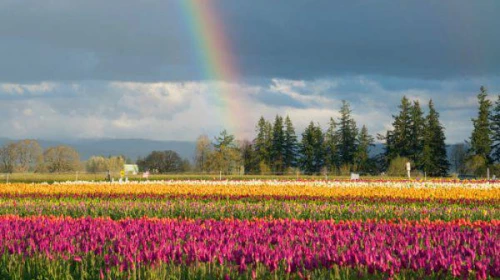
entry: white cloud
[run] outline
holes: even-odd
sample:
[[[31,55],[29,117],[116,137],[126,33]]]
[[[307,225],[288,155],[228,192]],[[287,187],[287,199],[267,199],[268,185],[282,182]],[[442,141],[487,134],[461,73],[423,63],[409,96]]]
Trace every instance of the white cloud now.
[[[201,82],[159,82],[153,83],[88,81],[84,82],[58,83],[45,82],[37,84],[0,84],[0,129],[5,132],[4,136],[11,138],[93,138],[100,137],[166,139],[173,140],[193,140],[202,133],[214,136],[224,128],[237,133],[239,138],[254,138],[255,125],[261,115],[273,122],[275,115],[290,115],[299,135],[311,120],[326,128],[330,117],[337,118],[342,99],[351,102],[354,117],[360,127],[365,124],[373,136],[391,128],[392,115],[397,113],[400,100],[403,95],[420,102],[426,111],[428,99],[433,98],[446,130],[448,142],[458,142],[468,138],[472,127],[470,120],[476,113],[476,97],[474,92],[470,93],[458,90],[460,82],[443,82],[443,86],[437,89],[409,88],[398,90],[386,90],[378,80],[365,77],[344,78],[340,77],[320,80],[296,80],[274,79],[245,84],[209,81]]]
[[[9,94],[13,94],[22,95],[25,93],[37,94],[38,93],[44,93],[51,92],[55,90],[57,86],[56,83],[46,82],[40,82],[42,83],[34,84],[24,84],[4,83],[0,83],[0,87],[1,91],[2,91]]]

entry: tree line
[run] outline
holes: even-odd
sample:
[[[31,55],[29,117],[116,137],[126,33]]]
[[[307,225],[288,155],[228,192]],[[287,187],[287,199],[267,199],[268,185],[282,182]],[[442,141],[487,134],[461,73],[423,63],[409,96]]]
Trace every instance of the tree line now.
[[[377,137],[385,146],[384,153],[377,155],[371,155],[370,151],[374,144],[374,137],[370,135],[365,125],[359,129],[348,102],[343,100],[338,119],[331,118],[325,129],[319,124],[311,121],[300,135],[300,141],[290,118],[277,115],[273,122],[261,117],[256,125],[256,137],[252,140],[235,141],[234,136],[230,135],[224,130],[212,143],[206,134],[199,137],[196,144],[195,170],[199,172],[213,172],[259,174],[293,174],[297,172],[308,174],[317,174],[326,173],[336,175],[354,172],[369,174],[379,174],[385,172],[391,175],[402,175],[406,173],[406,162],[410,162],[413,170],[429,176],[448,176],[452,164],[448,160],[445,130],[432,99],[428,103],[427,115],[418,101],[410,101],[405,95],[400,102],[398,114],[393,115],[392,129]],[[478,117],[472,119],[473,129],[470,139],[463,144],[453,145],[451,157],[457,173],[484,175],[486,168],[491,168],[492,173],[500,173],[500,96],[494,106],[489,99],[485,88],[481,87],[478,97]]]

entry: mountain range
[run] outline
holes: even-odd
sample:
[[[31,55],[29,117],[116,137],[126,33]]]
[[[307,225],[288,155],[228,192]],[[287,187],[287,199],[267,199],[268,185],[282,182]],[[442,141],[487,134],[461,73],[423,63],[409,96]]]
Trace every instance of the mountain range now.
[[[92,156],[97,155],[107,156],[114,155],[123,155],[132,160],[133,161],[137,160],[137,158],[146,156],[153,151],[174,150],[183,158],[193,161],[195,149],[195,142],[183,141],[167,141],[140,139],[87,139],[65,140],[51,140],[37,139],[38,142],[43,149],[50,147],[61,145],[67,145],[73,147],[80,155],[81,160],[86,160]],[[0,146],[12,141],[18,141],[12,139],[4,138],[0,138]]]

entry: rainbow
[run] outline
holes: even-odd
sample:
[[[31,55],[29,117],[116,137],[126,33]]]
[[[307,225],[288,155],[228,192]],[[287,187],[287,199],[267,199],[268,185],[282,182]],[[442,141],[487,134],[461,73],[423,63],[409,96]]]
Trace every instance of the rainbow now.
[[[244,128],[248,121],[246,108],[244,106],[244,97],[236,91],[236,85],[240,83],[240,73],[233,55],[230,42],[224,32],[224,27],[220,16],[214,8],[213,1],[183,0],[181,5],[184,13],[195,50],[197,62],[201,64],[203,77],[210,81],[214,82],[214,95],[221,106],[220,117],[224,126],[229,132],[234,134],[236,138],[241,137],[245,134]]]

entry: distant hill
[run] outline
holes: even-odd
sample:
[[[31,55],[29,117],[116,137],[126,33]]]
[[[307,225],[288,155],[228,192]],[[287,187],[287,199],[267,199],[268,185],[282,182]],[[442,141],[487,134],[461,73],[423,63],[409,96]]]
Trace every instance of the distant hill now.
[[[45,149],[49,147],[60,145],[67,145],[76,149],[79,153],[82,160],[86,160],[94,155],[101,155],[105,156],[114,155],[123,155],[134,161],[139,157],[145,157],[151,152],[157,150],[172,150],[177,152],[181,157],[192,161],[194,156],[195,142],[183,141],[163,141],[140,139],[89,139],[67,140],[56,141],[37,139],[40,145]],[[11,141],[17,141],[4,138],[0,138],[0,146]]]

